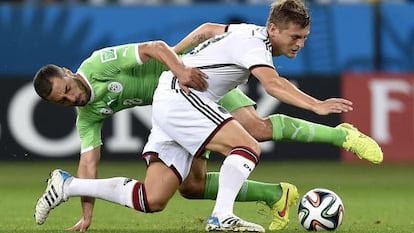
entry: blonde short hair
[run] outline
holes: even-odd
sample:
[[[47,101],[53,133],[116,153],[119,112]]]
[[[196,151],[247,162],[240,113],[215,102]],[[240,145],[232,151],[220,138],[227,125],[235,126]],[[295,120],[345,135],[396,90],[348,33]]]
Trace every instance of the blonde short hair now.
[[[295,24],[299,25],[303,28],[307,27],[311,21],[310,15],[307,8],[304,3],[300,0],[281,0],[272,2],[271,7],[267,21],[267,27],[271,23],[275,24],[279,28],[283,28],[287,27],[287,24],[291,22]]]

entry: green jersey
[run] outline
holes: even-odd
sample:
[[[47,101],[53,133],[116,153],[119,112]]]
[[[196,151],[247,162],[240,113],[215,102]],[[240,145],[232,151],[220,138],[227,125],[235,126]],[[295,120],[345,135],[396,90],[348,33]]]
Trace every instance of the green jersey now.
[[[86,80],[91,90],[91,97],[88,103],[84,106],[77,107],[77,118],[76,125],[81,142],[81,153],[91,150],[102,144],[101,131],[104,120],[119,111],[137,106],[152,105],[153,95],[158,83],[159,78],[162,72],[169,69],[159,62],[151,59],[143,64],[138,54],[138,44],[128,44],[106,48],[93,52],[91,56],[82,63],[77,72]],[[237,88],[226,94],[219,102],[222,106],[231,111],[241,107],[254,105],[256,104]]]
[[[91,98],[88,103],[84,106],[77,107],[77,119],[76,124],[81,142],[81,153],[90,150],[102,144],[101,131],[104,120],[115,113],[121,110],[137,106],[152,105],[153,94],[158,84],[158,80],[161,73],[168,69],[162,64],[154,60],[142,63],[138,53],[138,44],[127,44],[118,46],[106,48],[93,52],[91,56],[82,63],[77,72],[86,80],[91,90]]]

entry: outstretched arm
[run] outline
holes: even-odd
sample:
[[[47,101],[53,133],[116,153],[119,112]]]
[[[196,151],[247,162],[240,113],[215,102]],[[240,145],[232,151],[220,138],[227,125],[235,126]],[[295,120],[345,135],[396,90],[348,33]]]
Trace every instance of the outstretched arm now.
[[[191,68],[184,65],[173,50],[163,41],[153,41],[139,44],[138,49],[139,55],[142,62],[145,62],[152,58],[162,63],[168,67],[179,80],[180,86],[186,93],[189,93],[189,86],[199,91],[203,91],[207,88],[207,84],[206,80],[207,76],[197,68]]]
[[[258,79],[263,86],[266,92],[272,96],[285,103],[301,108],[312,111],[320,115],[326,115],[332,113],[336,113],[347,112],[352,111],[352,102],[348,100],[340,98],[332,98],[325,100],[319,100],[305,93],[300,90],[285,78],[279,76],[277,72],[273,69],[269,67],[263,66],[254,68],[251,72]]]
[[[99,146],[94,149],[81,154],[77,174],[78,178],[91,179],[97,179],[97,170],[100,159],[100,153],[101,147]],[[82,212],[82,216],[78,222],[67,230],[73,231],[86,232],[90,225],[92,220],[92,214],[94,206],[95,199],[90,197],[81,197]]]
[[[188,34],[187,36],[174,46],[174,51],[179,54],[184,53],[196,47],[197,45],[214,36],[217,35],[221,34],[225,32],[226,25],[222,24],[210,23],[204,23]]]

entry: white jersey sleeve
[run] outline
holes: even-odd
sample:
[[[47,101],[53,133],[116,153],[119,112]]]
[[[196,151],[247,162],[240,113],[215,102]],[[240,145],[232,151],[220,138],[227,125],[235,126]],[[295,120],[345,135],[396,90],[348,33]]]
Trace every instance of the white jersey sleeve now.
[[[241,23],[239,24],[229,24],[227,27],[226,32],[238,31],[242,30],[251,29],[251,30],[256,28],[259,26],[252,24]]]
[[[257,64],[258,66],[261,62],[263,65],[268,65],[273,67],[273,60],[271,52],[267,51],[263,51],[260,47],[260,49],[255,48],[257,49],[252,49],[247,52],[245,57],[242,59],[246,62],[243,62],[250,67],[250,63],[254,64],[255,63],[259,63]],[[259,38],[264,41],[267,40],[267,35],[266,28],[262,27],[252,24],[240,23],[242,24],[232,24],[228,25],[227,30],[227,32],[236,32],[246,30],[250,30],[252,33],[253,37],[255,37]],[[263,59],[264,58],[267,60],[264,62],[259,60]],[[245,48],[249,48],[249,45],[247,44]],[[269,42],[265,42],[269,44],[271,43]]]
[[[245,48],[250,48],[243,51],[241,49],[240,54],[236,55],[239,56],[238,59],[240,63],[241,64],[245,67],[249,69],[256,66],[268,66],[274,68],[272,56],[271,51],[268,50],[263,48],[263,45],[260,44],[259,41],[249,40],[245,40],[247,41],[244,41],[242,46]]]

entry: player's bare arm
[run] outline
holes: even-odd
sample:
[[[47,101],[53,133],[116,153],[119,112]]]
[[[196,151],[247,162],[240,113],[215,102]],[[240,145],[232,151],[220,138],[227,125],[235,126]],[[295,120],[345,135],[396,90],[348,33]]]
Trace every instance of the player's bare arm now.
[[[194,48],[199,44],[203,42],[216,35],[217,35],[221,34],[225,32],[226,25],[222,24],[212,23],[204,23],[191,32],[183,39],[173,48],[175,52],[179,54],[181,53],[185,53],[185,52]]]
[[[193,88],[200,91],[204,91],[207,87],[207,83],[205,79],[207,76],[197,68],[191,68],[184,65],[176,54],[165,42],[161,41],[154,41],[150,42],[139,44],[138,50],[142,62],[145,62],[152,58],[162,63],[170,68],[170,69],[179,80],[180,82],[180,87],[187,93],[189,93],[189,87]]]
[[[97,171],[100,159],[101,154],[100,153],[101,147],[99,146],[89,151],[83,152],[80,157],[80,161],[79,161],[77,174],[78,178],[93,179],[97,179]],[[76,224],[66,230],[74,231],[85,232],[89,227],[92,221],[92,216],[95,200],[95,198],[87,197],[81,197],[82,215],[80,219]]]
[[[253,75],[260,81],[264,88],[267,93],[272,96],[285,103],[304,109],[315,112],[320,115],[326,115],[332,113],[338,113],[352,111],[352,102],[348,100],[340,98],[333,98],[323,101],[317,99],[305,93],[300,90],[285,78],[278,75],[278,73],[273,68],[266,66],[260,66],[252,69],[251,71]]]

